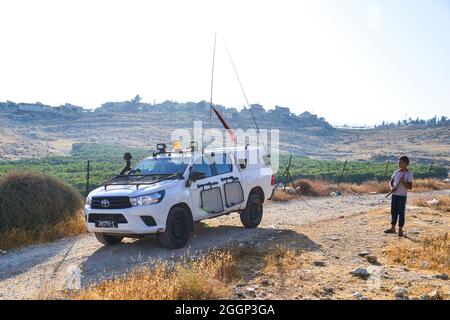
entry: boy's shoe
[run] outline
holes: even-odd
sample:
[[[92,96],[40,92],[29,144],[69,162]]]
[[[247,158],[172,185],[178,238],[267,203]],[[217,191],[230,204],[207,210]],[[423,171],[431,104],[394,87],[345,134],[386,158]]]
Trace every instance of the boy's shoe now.
[[[395,230],[389,229],[387,230],[385,230],[384,233],[389,234],[395,234]]]
[[[401,238],[404,236],[403,231],[400,230],[398,233],[398,237]]]

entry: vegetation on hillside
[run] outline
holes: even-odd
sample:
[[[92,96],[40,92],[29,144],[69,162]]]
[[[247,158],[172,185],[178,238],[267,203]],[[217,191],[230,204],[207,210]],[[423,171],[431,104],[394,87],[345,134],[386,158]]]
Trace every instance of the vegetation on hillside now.
[[[76,188],[81,194],[85,194],[86,184],[86,170],[87,160],[90,160],[90,189],[97,187],[104,181],[120,172],[124,166],[123,156],[124,152],[131,152],[133,156],[132,165],[136,164],[140,159],[150,155],[153,151],[140,148],[131,148],[119,145],[106,145],[82,143],[73,145],[71,157],[51,156],[39,159],[36,158],[12,161],[0,161],[0,175],[11,171],[34,171],[55,177]],[[317,160],[293,155],[290,173],[296,179],[325,180],[333,182],[339,182],[345,162],[333,160]],[[356,183],[372,180],[384,181],[389,178],[396,165],[392,162],[389,166],[385,177],[386,163],[355,161],[348,163],[341,182]],[[433,166],[430,175],[430,167],[426,165],[418,165],[412,164],[411,168],[415,178],[447,178],[447,170],[443,167]],[[281,155],[280,160],[280,169],[276,177],[278,182],[284,182],[282,175],[288,160],[288,155]]]

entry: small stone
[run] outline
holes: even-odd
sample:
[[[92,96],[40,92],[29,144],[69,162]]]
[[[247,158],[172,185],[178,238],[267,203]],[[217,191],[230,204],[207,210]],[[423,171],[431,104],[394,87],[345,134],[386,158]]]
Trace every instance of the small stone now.
[[[435,275],[432,277],[438,279],[442,280],[446,280],[445,281],[449,279],[449,276],[446,274],[437,274],[439,275]]]
[[[427,202],[428,204],[432,206],[436,206],[439,205],[440,201],[438,199],[434,199],[432,200]]]
[[[331,294],[334,293],[334,288],[330,286],[327,285],[323,287],[323,291],[327,294]]]
[[[358,299],[364,296],[359,292],[355,292],[351,295],[355,298],[359,298]]]
[[[366,251],[362,251],[358,253],[358,256],[362,257],[366,257],[366,256],[370,255],[370,252]]]
[[[367,255],[366,258],[367,261],[372,264],[379,264],[379,263],[376,256],[372,255]]]
[[[247,293],[255,293],[255,288],[251,287],[247,287],[246,290]]]
[[[400,298],[405,299],[403,298],[408,298],[407,293],[408,295],[408,292],[406,288],[402,287],[395,286],[392,290],[396,297],[396,298]]]
[[[427,295],[429,298],[429,300],[438,300],[440,297],[440,295],[438,291],[436,290],[433,291],[427,294],[429,295]]]
[[[360,267],[351,271],[350,274],[351,274],[355,276],[359,277],[363,279],[366,279],[370,277],[370,273],[364,268]]]
[[[313,264],[318,267],[323,267],[327,264],[325,262],[321,261],[314,261]]]
[[[261,280],[261,284],[264,286],[269,286],[270,285],[270,281],[266,278],[265,278]]]
[[[7,251],[1,250],[0,251],[0,255],[4,255],[7,254]]]

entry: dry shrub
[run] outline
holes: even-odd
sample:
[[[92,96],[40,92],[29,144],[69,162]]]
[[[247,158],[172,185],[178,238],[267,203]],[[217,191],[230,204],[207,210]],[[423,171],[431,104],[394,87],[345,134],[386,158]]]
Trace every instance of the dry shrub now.
[[[262,269],[263,272],[272,274],[277,273],[284,273],[290,270],[298,268],[298,263],[299,254],[298,250],[284,246],[276,246],[275,249],[268,252],[264,259],[265,263]]]
[[[352,185],[349,190],[358,193],[386,193],[390,192],[390,187],[388,183],[386,182],[370,181],[357,185]]]
[[[290,193],[281,189],[276,189],[272,197],[272,201],[279,202],[287,202],[297,198],[299,197],[296,194]]]
[[[308,180],[302,179],[300,180],[296,180],[295,183],[297,189],[302,195],[313,196],[326,196],[336,189],[336,185],[331,182],[326,181],[322,180]]]
[[[84,220],[80,210],[83,204],[80,194],[73,188],[54,178],[31,172],[18,172],[8,174],[0,177],[0,248],[9,249],[36,242],[51,241],[69,235],[78,234],[84,230],[82,221]]]
[[[448,183],[434,179],[415,179],[413,183],[413,192],[418,192],[430,190],[441,190],[450,189],[450,183]]]
[[[413,296],[419,297],[426,296],[427,301],[428,300],[444,300],[448,299],[448,295],[443,291],[441,287],[434,286],[429,284],[420,284],[418,283],[413,286],[410,287],[408,291],[409,291],[410,295]],[[430,295],[434,292],[436,294]]]
[[[61,238],[78,235],[86,232],[86,223],[82,212],[78,210],[78,213],[64,221],[58,223],[54,225],[40,226],[33,230],[13,229],[0,233],[0,249],[8,250],[27,245],[52,242]]]
[[[425,207],[432,208],[440,210],[447,212],[450,212],[450,196],[444,195],[442,196],[438,196],[430,198],[417,198],[412,201],[412,204],[421,207]],[[438,204],[434,205],[430,202],[434,199],[438,200]]]
[[[445,273],[450,273],[450,240],[447,232],[439,235],[425,237],[417,241],[407,240],[395,242],[389,245],[386,251],[386,256],[392,261],[404,265],[421,269],[427,269]]]
[[[240,254],[238,250],[215,251],[197,259],[191,259],[185,258],[171,266],[168,262],[159,262],[150,268],[146,267],[138,268],[126,276],[100,282],[73,294],[72,299],[103,299],[126,300],[160,300],[165,299],[172,300],[217,299],[225,297],[229,294],[229,283],[236,277]]]
[[[261,269],[265,272],[272,274],[283,273],[298,267],[299,250],[277,245],[275,248],[258,249],[248,246],[240,248],[222,249],[189,259],[187,255],[178,261],[171,264],[166,261],[160,261],[149,267],[141,267],[124,276],[102,281],[92,285],[87,288],[68,294],[70,298],[81,300],[101,299],[124,300],[162,300],[222,299],[229,296],[231,284],[237,282],[246,274],[253,274],[257,270]]]

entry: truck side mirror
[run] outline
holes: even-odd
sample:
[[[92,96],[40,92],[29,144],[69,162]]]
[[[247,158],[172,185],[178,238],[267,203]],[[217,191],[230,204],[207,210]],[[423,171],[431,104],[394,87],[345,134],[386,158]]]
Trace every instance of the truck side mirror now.
[[[205,172],[201,171],[191,171],[190,176],[189,174],[189,179],[195,182],[196,181],[206,178],[206,176]]]

